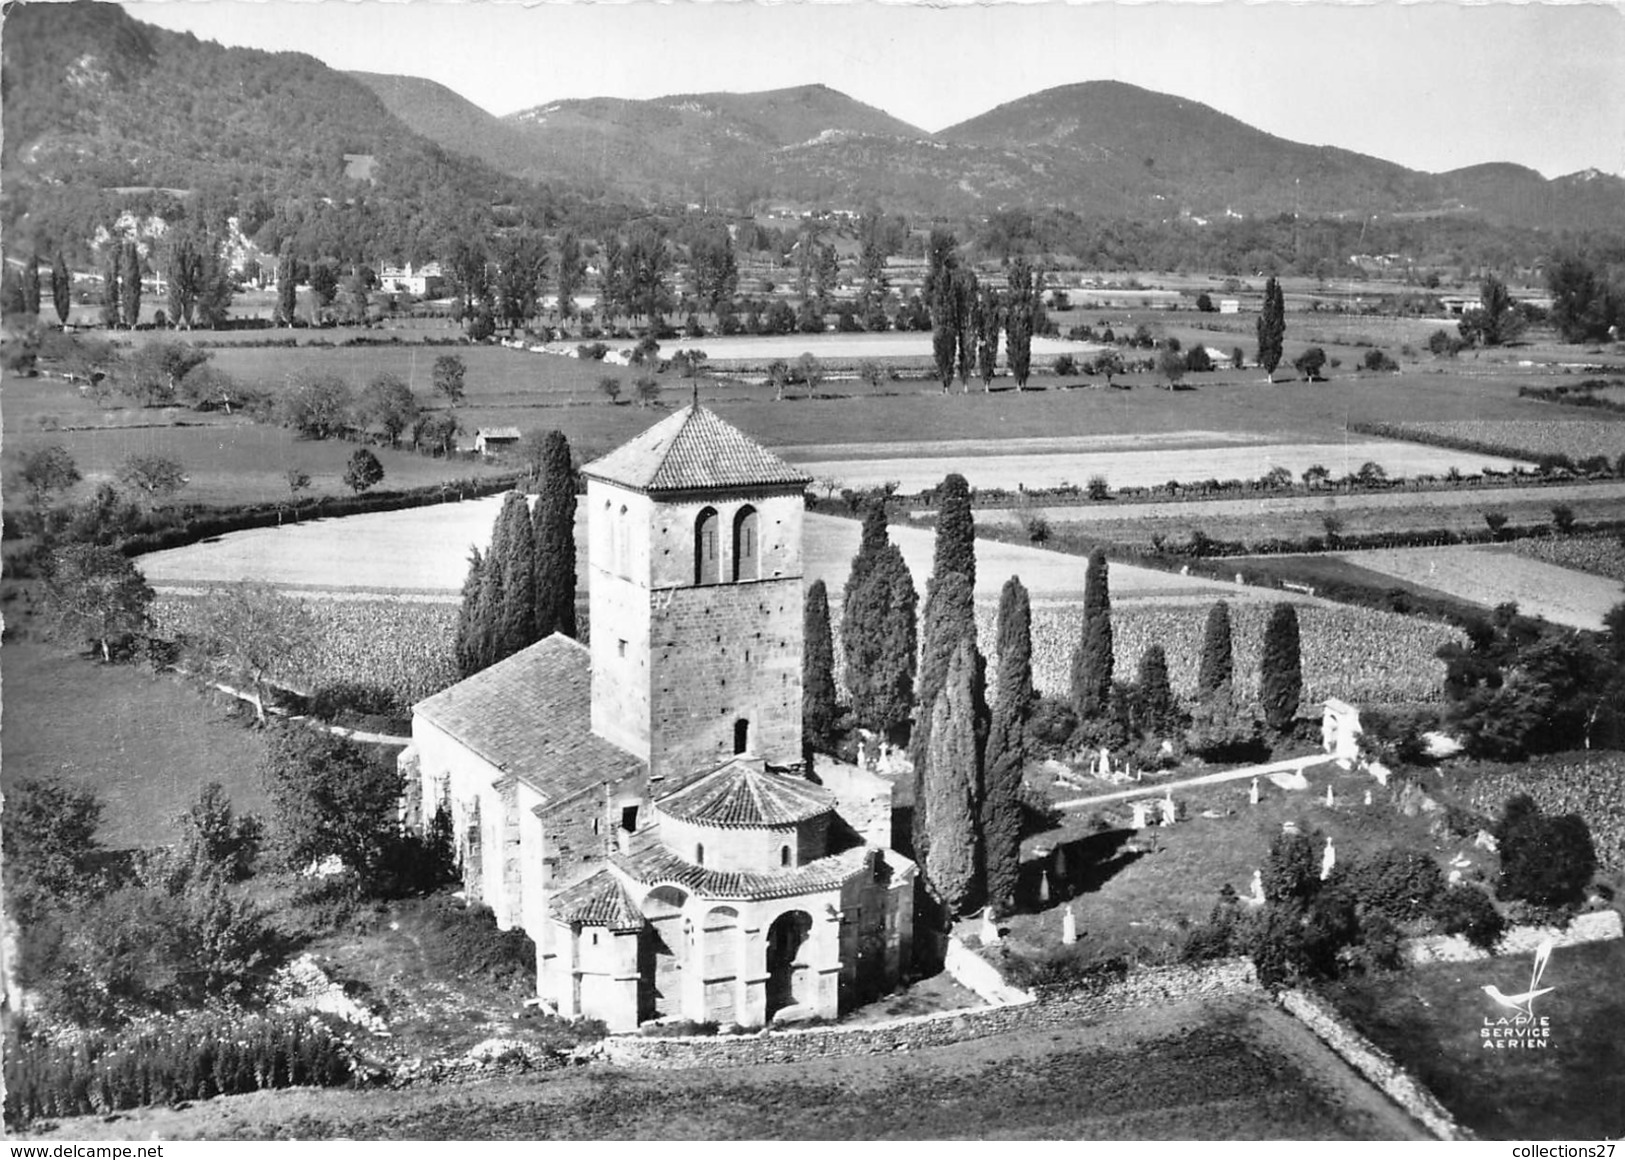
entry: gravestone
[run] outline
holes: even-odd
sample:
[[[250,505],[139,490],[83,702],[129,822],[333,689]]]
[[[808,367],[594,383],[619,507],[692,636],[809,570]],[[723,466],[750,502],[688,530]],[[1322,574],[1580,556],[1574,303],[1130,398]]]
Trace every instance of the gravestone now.
[[[1323,852],[1320,875],[1320,879],[1324,881],[1329,878],[1336,863],[1336,854],[1332,838],[1328,835]]]
[[[1077,942],[1076,920],[1070,901],[1066,907],[1063,915],[1062,932],[1062,945],[1073,945]]]
[[[1256,906],[1263,906],[1265,899],[1262,882],[1261,870],[1255,869],[1250,884],[1250,894],[1247,900],[1249,904]]]
[[[1256,806],[1260,804],[1260,799],[1259,779],[1255,776],[1251,781],[1249,800],[1251,805]]]

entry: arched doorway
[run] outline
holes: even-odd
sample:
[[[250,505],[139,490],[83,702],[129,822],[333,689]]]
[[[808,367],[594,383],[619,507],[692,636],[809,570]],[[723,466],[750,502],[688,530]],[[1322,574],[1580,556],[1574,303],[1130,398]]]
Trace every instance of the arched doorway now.
[[[766,1013],[769,1018],[778,1010],[800,1002],[804,996],[809,964],[800,960],[812,930],[812,918],[806,912],[797,910],[780,915],[768,929],[766,943],[766,968],[768,976],[766,987]]]
[[[741,936],[738,913],[733,907],[715,907],[706,915],[703,928],[705,1019],[721,1023],[734,1022],[737,1018],[737,980],[739,972]]]
[[[638,937],[638,1021],[680,1013],[682,956],[686,946],[682,908],[687,896],[675,887],[655,888],[645,899],[641,907],[648,921]]]

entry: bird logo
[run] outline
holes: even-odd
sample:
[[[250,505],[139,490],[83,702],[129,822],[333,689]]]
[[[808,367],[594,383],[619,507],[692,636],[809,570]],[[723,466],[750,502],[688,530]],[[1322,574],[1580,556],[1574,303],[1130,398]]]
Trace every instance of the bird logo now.
[[[1540,987],[1539,985],[1554,947],[1554,942],[1549,938],[1536,949],[1533,961],[1529,989],[1518,995],[1505,995],[1493,984],[1483,985],[1482,990],[1499,1005],[1525,1017],[1533,1018],[1533,999],[1552,991],[1554,987]]]

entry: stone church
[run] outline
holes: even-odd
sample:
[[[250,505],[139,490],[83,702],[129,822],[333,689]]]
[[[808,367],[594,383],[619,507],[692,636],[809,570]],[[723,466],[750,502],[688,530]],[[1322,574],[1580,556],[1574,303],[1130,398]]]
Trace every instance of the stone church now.
[[[590,647],[557,634],[414,706],[412,745],[400,759],[424,817],[444,802],[452,815],[468,896],[492,906],[500,926],[523,928],[537,945],[537,992],[563,1015],[598,1018],[618,1032],[661,1018],[760,1026],[781,1013],[831,1017],[893,987],[911,959],[916,867],[890,848],[891,786],[885,778],[821,755],[805,769],[802,750],[803,494],[809,479],[695,402],[585,468]]]

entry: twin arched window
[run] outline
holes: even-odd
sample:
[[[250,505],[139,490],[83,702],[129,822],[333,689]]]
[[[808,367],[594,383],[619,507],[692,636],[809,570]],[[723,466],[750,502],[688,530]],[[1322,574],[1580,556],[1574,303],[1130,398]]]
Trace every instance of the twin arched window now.
[[[759,514],[754,507],[746,505],[735,514],[732,531],[731,578],[735,582],[760,578]],[[694,556],[696,585],[722,583],[723,575],[720,538],[720,516],[715,508],[707,507],[696,518]]]

